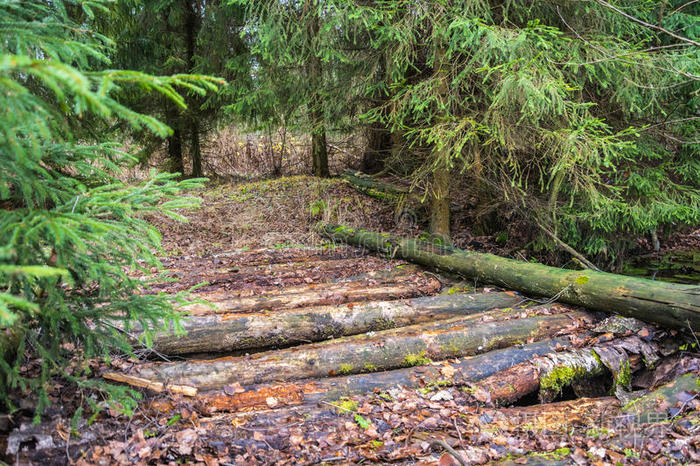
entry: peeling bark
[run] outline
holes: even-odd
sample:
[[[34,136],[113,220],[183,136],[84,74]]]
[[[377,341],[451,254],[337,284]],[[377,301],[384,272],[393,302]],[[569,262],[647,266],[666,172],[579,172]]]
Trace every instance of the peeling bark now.
[[[565,314],[539,316],[501,321],[476,322],[475,316],[450,319],[431,324],[406,327],[369,334],[346,337],[340,339],[240,357],[229,357],[212,360],[196,360],[183,362],[152,364],[139,367],[132,375],[157,382],[196,387],[200,389],[213,389],[233,383],[248,385],[266,382],[285,381],[327,376],[394,369],[454,357],[470,356],[528,341],[535,341],[553,336],[560,332],[580,325],[582,321],[593,321],[588,313],[573,311]]]
[[[160,335],[154,341],[154,348],[164,354],[179,354],[230,351],[265,348],[311,342],[404,326],[476,313],[498,308],[505,308],[517,304],[522,298],[504,293],[484,293],[480,294],[460,294],[420,298],[404,301],[375,302],[307,308],[270,313],[224,314],[192,317],[184,321],[185,335]]]
[[[564,387],[573,386],[576,392],[576,385],[586,380],[603,375],[609,375],[609,384],[624,384],[624,379],[643,367],[643,361],[648,361],[647,357],[658,358],[657,354],[662,352],[661,346],[644,342],[635,336],[618,339],[592,347],[548,354],[509,368],[481,381],[477,386],[489,393],[491,404],[502,405],[512,403],[538,390],[541,402],[550,402],[558,397]],[[625,367],[624,375],[618,368]],[[608,357],[601,358],[599,354],[604,354]]]
[[[445,361],[440,364],[434,364],[374,373],[314,379],[303,381],[253,385],[241,388],[240,393],[218,390],[199,393],[196,397],[198,410],[203,413],[224,412],[241,412],[262,410],[287,406],[314,406],[323,402],[332,402],[342,397],[388,389],[398,386],[409,387],[419,387],[429,383],[439,381],[453,385],[462,385],[476,382],[539,355],[548,354],[556,350],[568,347],[570,341],[565,337],[492,351],[466,359]],[[166,409],[167,402],[158,402],[159,409]]]
[[[319,228],[323,234],[331,239],[385,253],[423,265],[457,273],[528,294],[555,297],[562,302],[607,312],[613,312],[666,326],[700,331],[700,287],[696,285],[684,285],[650,280],[588,270],[582,271],[565,270],[534,263],[528,263],[489,254],[477,253],[415,240],[392,236],[330,224],[324,224]]]

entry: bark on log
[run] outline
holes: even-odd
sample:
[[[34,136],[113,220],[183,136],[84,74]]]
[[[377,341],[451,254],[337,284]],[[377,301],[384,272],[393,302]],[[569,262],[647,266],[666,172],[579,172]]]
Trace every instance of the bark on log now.
[[[392,202],[394,203],[403,201],[405,199],[418,203],[420,203],[420,196],[414,193],[410,193],[407,188],[382,181],[358,171],[347,170],[342,177],[349,182],[355,189],[369,196],[379,200]]]
[[[499,293],[483,293],[479,294],[458,294],[419,298],[403,301],[375,302],[307,308],[269,313],[228,314],[190,317],[184,321],[185,335],[160,335],[155,338],[154,346],[157,351],[167,354],[177,354],[219,352],[276,347],[317,341],[404,326],[467,315],[499,308],[506,308],[515,305],[523,299],[513,294]]]
[[[514,346],[489,352],[461,360],[444,361],[440,364],[425,365],[382,372],[278,383],[253,385],[239,388],[201,392],[197,395],[196,402],[199,411],[203,413],[224,412],[244,412],[299,405],[313,406],[323,402],[332,402],[342,397],[389,389],[398,386],[410,388],[423,386],[431,382],[439,381],[454,385],[473,383],[538,356],[548,354],[569,347],[569,337],[558,337],[546,341]],[[158,402],[154,407],[165,409],[168,402]]]
[[[315,260],[334,260],[347,258],[351,247],[331,250],[312,246],[293,245],[286,247],[269,247],[249,249],[241,249],[200,256],[196,255],[175,256],[165,257],[161,261],[165,269],[169,269],[175,266],[184,266],[188,268],[202,264],[237,266],[246,265],[262,265],[271,263],[290,262],[307,262]]]
[[[199,270],[166,272],[165,276],[171,280],[175,278],[179,280],[175,284],[171,281],[151,283],[147,291],[152,292],[163,291],[170,292],[184,290],[207,281],[209,283],[199,290],[209,290],[213,287],[243,288],[252,285],[272,287],[283,283],[296,284],[309,283],[309,279],[316,282],[325,281],[334,278],[343,278],[355,275],[360,271],[368,271],[382,266],[386,267],[386,263],[373,258],[356,258],[352,257],[329,261],[325,260],[305,262],[301,265],[297,263],[276,263],[252,266],[228,267],[206,267]]]
[[[585,312],[572,311],[564,314],[539,316],[521,319],[477,323],[473,317],[450,319],[427,325],[416,325],[369,334],[346,337],[340,339],[240,357],[230,357],[213,360],[197,360],[184,362],[152,364],[139,367],[132,375],[157,382],[194,387],[201,389],[212,389],[236,382],[244,385],[337,375],[347,373],[371,372],[427,363],[432,360],[469,356],[527,341],[534,341],[553,336],[559,332],[593,319]]]
[[[609,373],[609,384],[621,384],[635,372],[643,367],[643,360],[652,363],[662,351],[661,346],[654,343],[646,343],[635,336],[622,338],[587,348],[554,353],[511,367],[481,381],[477,386],[489,394],[491,403],[498,405],[510,404],[538,390],[541,402],[549,402],[555,399],[565,386],[574,386],[574,391],[578,396],[577,386],[586,380]],[[619,369],[624,367],[624,373]]]
[[[283,288],[249,296],[236,296],[234,291],[227,290],[203,293],[195,293],[194,296],[208,301],[217,307],[196,303],[186,306],[184,310],[194,315],[204,315],[222,313],[268,311],[353,302],[409,298],[433,293],[439,290],[441,285],[436,279],[423,275],[395,273],[391,273],[381,274],[369,274],[365,277],[356,276],[357,280],[341,279],[333,283],[325,283]]]
[[[504,258],[489,254],[477,253],[415,240],[344,227],[327,223],[320,226],[321,233],[331,239],[389,254],[427,266],[457,273],[528,294],[546,296],[567,303],[607,312],[613,312],[666,326],[700,331],[700,286],[669,283],[588,270],[582,271],[572,271]]]
[[[623,412],[636,416],[636,421],[641,422],[656,422],[669,419],[682,412],[682,408],[695,398],[700,391],[700,377],[694,373],[688,373],[681,376],[669,383],[657,388],[646,394],[627,403],[622,409]]]

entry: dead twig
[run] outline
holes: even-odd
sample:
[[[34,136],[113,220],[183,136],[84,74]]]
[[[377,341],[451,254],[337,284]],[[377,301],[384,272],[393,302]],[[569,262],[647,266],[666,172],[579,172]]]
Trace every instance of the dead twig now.
[[[443,440],[433,440],[430,445],[434,447],[438,446],[441,447],[456,459],[462,466],[466,466],[468,465],[467,461],[448,444]]]
[[[637,18],[627,13],[613,5],[603,0],[594,0],[599,4],[614,11],[628,19],[645,27],[659,31],[679,40],[696,46],[700,46],[700,42],[695,41],[691,39],[677,34],[661,26],[652,24]]]
[[[598,268],[581,254],[557,237],[555,234],[539,223],[535,223],[540,229],[554,240],[561,248],[565,250],[577,259],[588,268],[599,272],[602,271]]]

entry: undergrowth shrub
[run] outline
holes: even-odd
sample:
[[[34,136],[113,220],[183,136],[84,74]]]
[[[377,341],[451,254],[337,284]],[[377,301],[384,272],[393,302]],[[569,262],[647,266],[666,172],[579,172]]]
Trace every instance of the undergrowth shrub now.
[[[88,29],[96,14],[108,14],[108,0],[0,1],[0,109],[0,342],[0,403],[15,409],[10,394],[14,391],[38,396],[36,415],[48,406],[52,377],[58,375],[82,388],[95,389],[103,393],[105,401],[129,413],[134,404],[133,391],[90,378],[90,358],[107,358],[115,352],[131,353],[133,341],[127,333],[137,328],[140,342],[149,345],[152,331],[164,324],[179,326],[175,309],[186,297],[140,293],[147,284],[131,277],[130,272],[160,265],[153,251],[159,246],[160,234],[140,216],[157,211],[182,220],[178,209],[196,206],[198,199],[180,195],[185,190],[201,185],[201,180],[178,181],[176,175],[152,173],[150,178],[138,185],[126,185],[117,178],[122,168],[134,161],[130,155],[119,150],[109,129],[118,121],[166,137],[170,128],[151,117],[134,112],[118,102],[119,93],[131,86],[140,86],[182,106],[184,101],[177,88],[199,93],[215,89],[218,81],[201,75],[157,77],[135,72],[108,69],[112,41]],[[103,403],[97,398],[85,397],[94,409]]]

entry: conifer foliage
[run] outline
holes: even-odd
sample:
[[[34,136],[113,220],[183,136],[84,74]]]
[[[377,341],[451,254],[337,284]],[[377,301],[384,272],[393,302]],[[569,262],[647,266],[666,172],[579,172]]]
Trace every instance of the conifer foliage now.
[[[422,165],[412,173],[415,180],[437,185],[431,178],[445,168],[453,168],[451,178],[467,177],[478,215],[492,232],[507,228],[507,220],[543,225],[605,266],[612,267],[635,237],[668,230],[674,225],[696,225],[700,222],[699,131],[700,48],[698,44],[699,3],[681,1],[577,2],[452,0],[416,2],[397,1],[357,2],[355,19],[372,31],[372,47],[389,55],[383,85],[388,99],[365,115],[368,120],[381,123],[408,138]]]
[[[153,118],[128,109],[113,96],[132,86],[158,93],[180,107],[185,105],[178,88],[202,94],[217,87],[218,81],[204,76],[181,75],[158,77],[130,71],[111,70],[108,57],[114,44],[107,38],[90,30],[95,16],[107,13],[107,0],[0,0],[0,231],[0,400],[12,408],[9,391],[16,388],[38,394],[38,412],[49,403],[46,392],[50,377],[57,374],[81,386],[102,389],[109,401],[119,400],[123,409],[130,410],[128,390],[88,380],[88,358],[107,357],[113,350],[132,351],[125,332],[137,326],[146,330],[141,338],[148,344],[150,331],[166,322],[177,324],[174,308],[184,297],[137,293],[145,284],[127,275],[135,269],[159,265],[152,251],[159,246],[159,233],[142,218],[143,213],[159,211],[179,219],[178,209],[197,205],[197,199],[179,195],[182,191],[200,184],[202,180],[174,181],[173,175],[155,174],[140,186],[125,185],[118,177],[121,169],[133,159],[110,140],[106,128],[120,121],[163,137],[171,130]],[[29,355],[41,365],[28,375],[25,364]],[[75,348],[81,348],[77,360]]]

